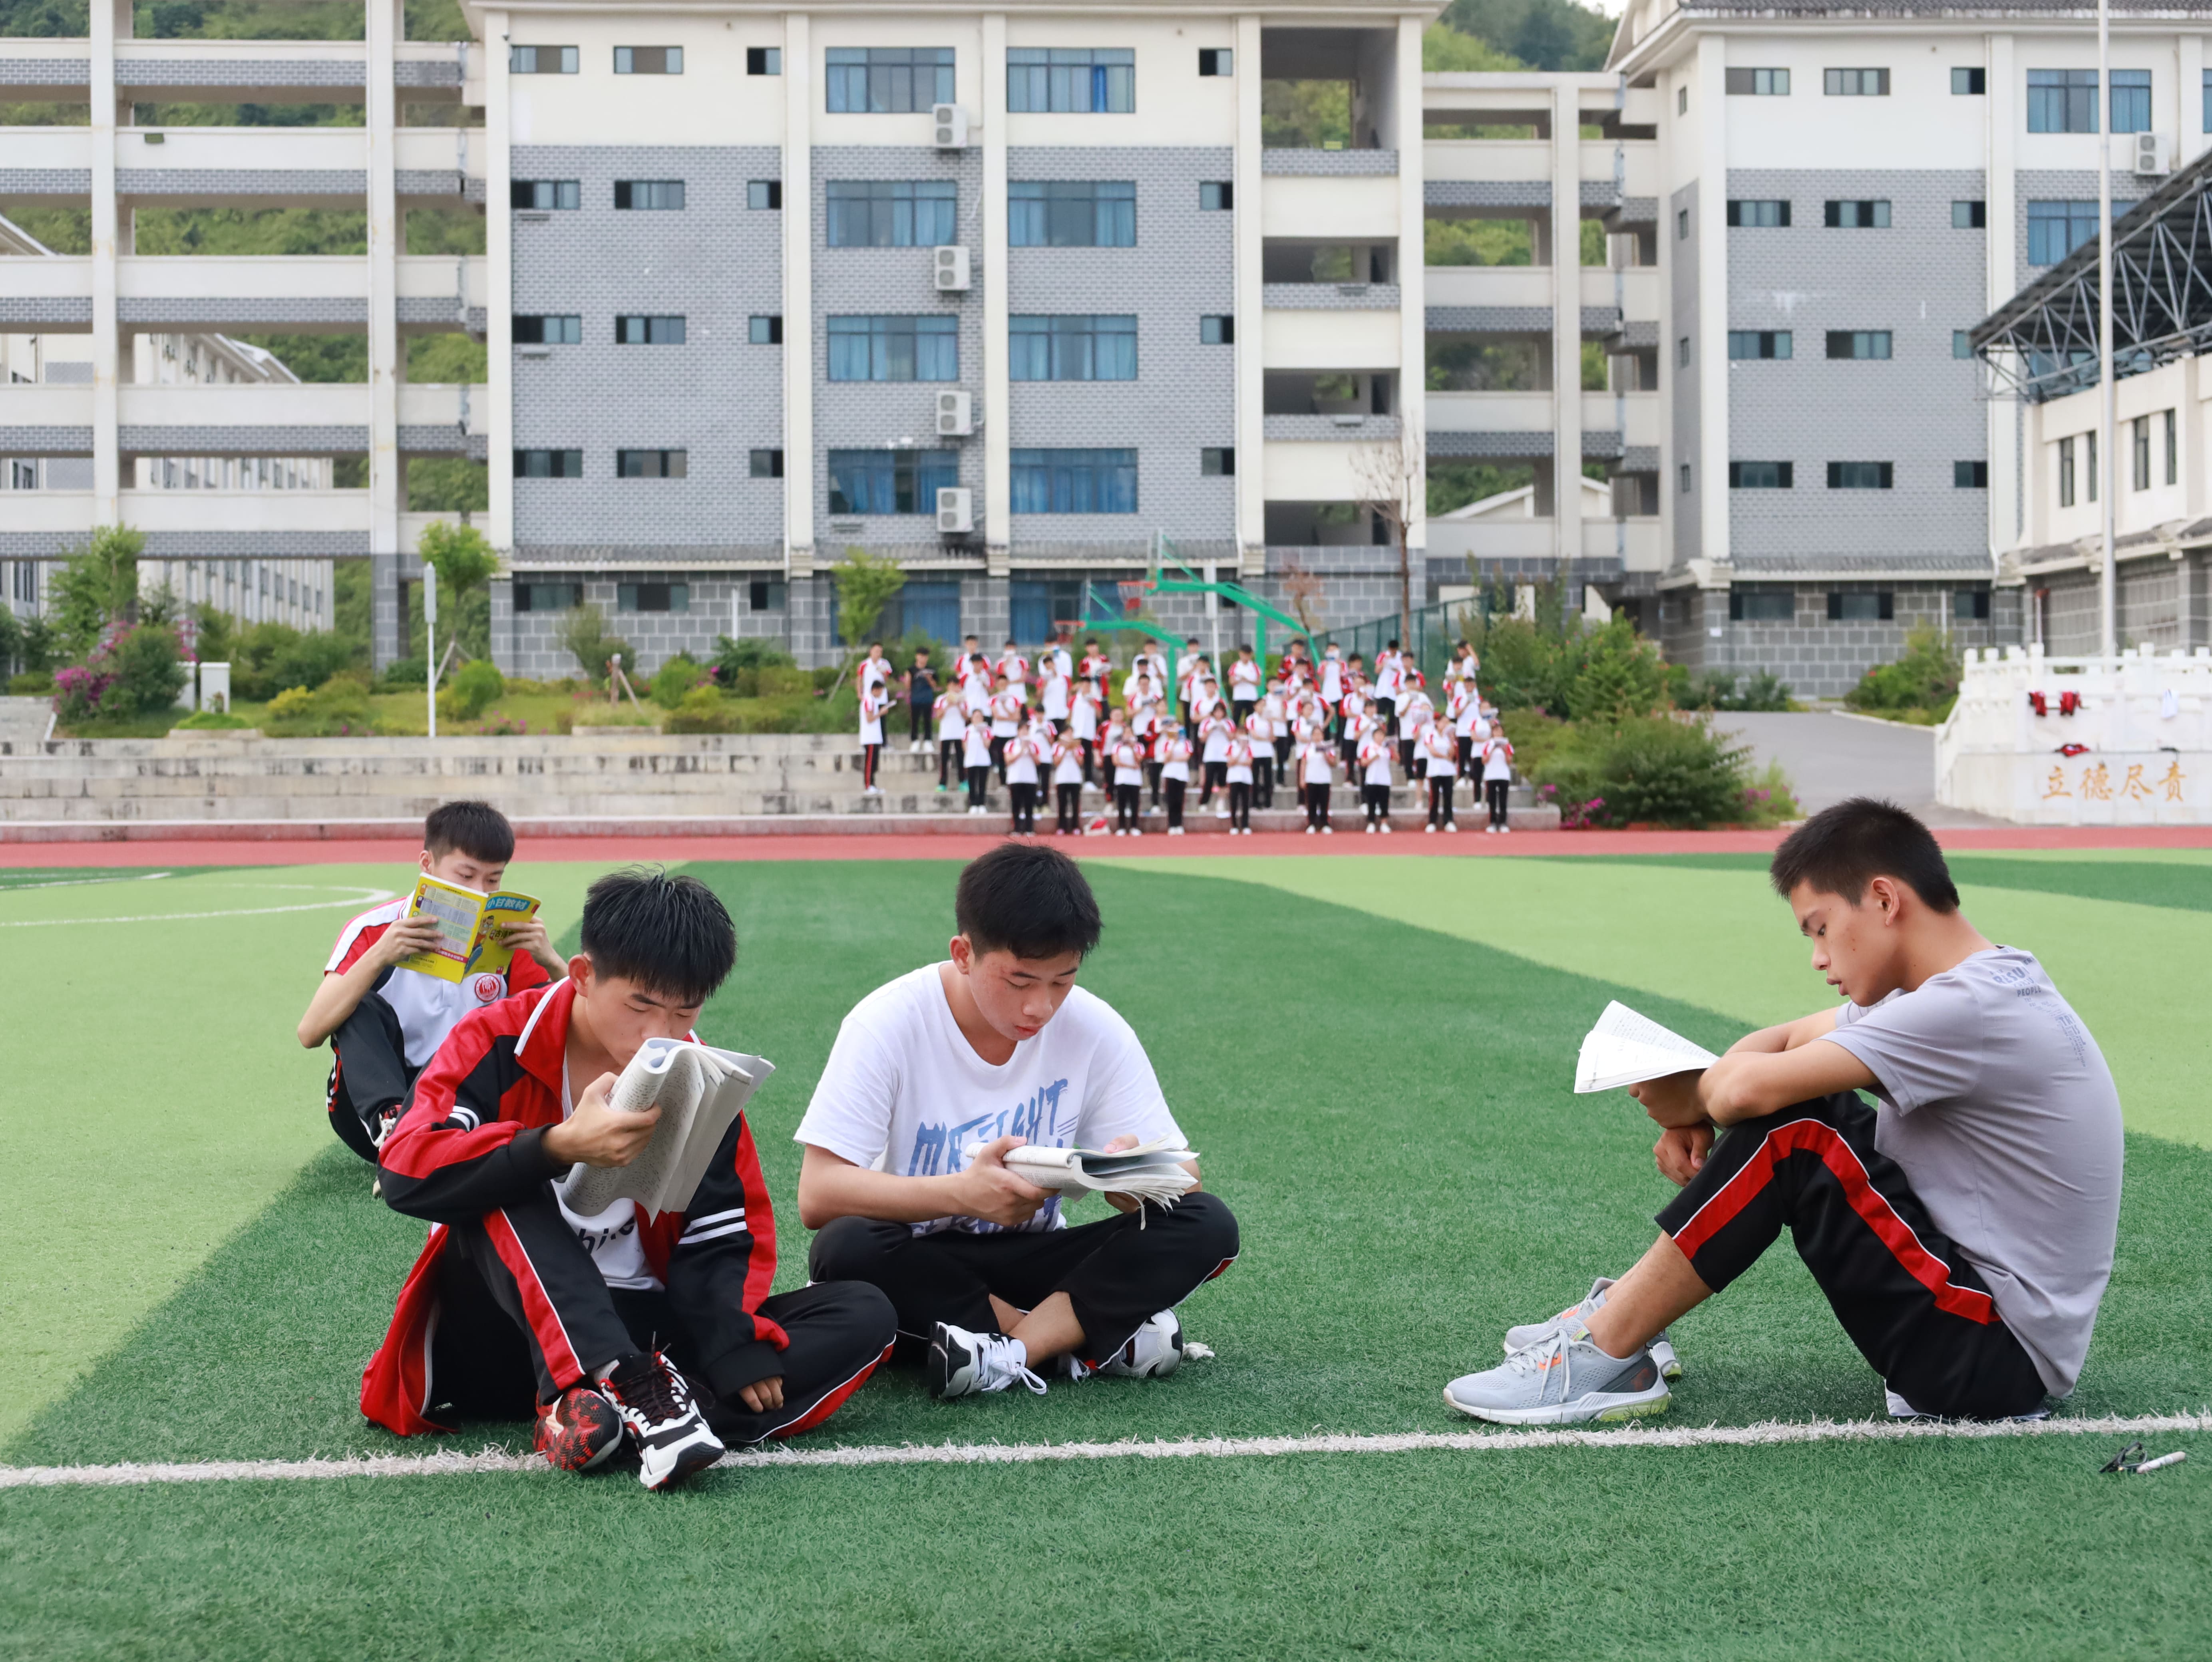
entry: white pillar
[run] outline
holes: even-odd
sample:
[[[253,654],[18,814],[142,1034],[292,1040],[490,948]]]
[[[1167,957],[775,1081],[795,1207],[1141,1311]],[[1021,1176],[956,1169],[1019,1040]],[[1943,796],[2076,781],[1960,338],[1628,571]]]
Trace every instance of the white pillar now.
[[[2172,161],[2175,172],[2201,155],[2205,147],[2203,86],[2204,62],[2203,37],[2197,33],[2183,33],[2177,37],[2178,72],[2176,90],[2179,102],[2176,136],[2177,153]]]
[[[399,0],[367,0],[366,146],[368,162],[367,215],[368,308],[367,327],[369,409],[368,482],[371,555],[396,554],[399,549],[398,417],[400,372],[397,325],[397,263],[399,227],[396,200],[396,154],[395,46],[403,25]]]
[[[1553,496],[1554,558],[1565,561],[1581,555],[1581,419],[1579,92],[1571,76],[1558,78],[1553,88],[1551,180],[1551,229],[1554,422]]]
[[[484,14],[481,50],[485,100],[486,327],[488,372],[486,421],[489,498],[487,533],[497,549],[512,550],[514,542],[513,452],[514,428],[512,327],[513,219],[510,194],[513,140],[512,89],[508,76],[508,13],[499,11]]]
[[[1398,151],[1399,246],[1397,269],[1401,297],[1401,363],[1398,407],[1405,439],[1402,453],[1416,463],[1417,473],[1410,494],[1415,513],[1407,530],[1409,549],[1425,549],[1425,369],[1424,104],[1421,55],[1422,19],[1408,15],[1399,19],[1395,92],[1397,131],[1389,140]]]
[[[811,131],[813,100],[809,14],[798,11],[786,13],[781,81],[786,115],[782,153],[783,348],[785,551],[787,575],[794,580],[812,574],[814,551],[815,450],[812,418],[811,192]]]
[[[1009,574],[1011,532],[1009,215],[1006,82],[1006,15],[991,12],[982,18],[981,180],[981,227],[982,275],[982,431],[984,533],[988,573],[997,578]]]
[[[1699,39],[1694,100],[1698,103],[1698,195],[1692,234],[1698,239],[1699,283],[1697,341],[1701,389],[1699,476],[1693,482],[1699,497],[1702,556],[1708,561],[1724,564],[1730,557],[1731,528],[1727,465],[1730,452],[1729,361],[1727,356],[1729,275],[1725,206],[1728,187],[1724,38],[1708,33]]]
[[[1237,17],[1231,70],[1236,82],[1237,117],[1233,171],[1235,444],[1237,457],[1237,535],[1246,578],[1257,578],[1265,572],[1264,387],[1262,343],[1265,325],[1262,282],[1261,16],[1245,13]]]
[[[1985,315],[1996,312],[2019,288],[2016,267],[2017,226],[2015,136],[2021,129],[2012,35],[1997,33],[1986,38],[1984,80]],[[1989,477],[1987,518],[1991,560],[2019,541],[2025,531],[2020,493],[2021,406],[2017,399],[1990,399],[1986,407],[1986,448]]]
[[[90,233],[93,287],[92,324],[94,525],[120,524],[119,409],[120,337],[117,307],[118,236],[117,172],[118,95],[115,82],[117,39],[131,36],[133,21],[131,0],[91,0],[91,59],[89,78],[91,158]]]

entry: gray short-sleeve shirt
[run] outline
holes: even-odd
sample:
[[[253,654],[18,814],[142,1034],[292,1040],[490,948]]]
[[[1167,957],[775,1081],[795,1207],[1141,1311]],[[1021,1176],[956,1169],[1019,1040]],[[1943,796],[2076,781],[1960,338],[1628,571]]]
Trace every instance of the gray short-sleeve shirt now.
[[[1844,1004],[1829,1040],[1856,1055],[1875,1076],[1881,1102],[1875,1146],[1900,1167],[1933,1220],[1985,1281],[2001,1316],[2027,1351],[2052,1393],[2064,1397],[2075,1387],[2113,1261],[2123,1165],[2123,1126],[2116,1087],[2096,1042],[2030,952],[2002,945],[1975,954],[1909,992],[1895,992],[1870,1008]]]

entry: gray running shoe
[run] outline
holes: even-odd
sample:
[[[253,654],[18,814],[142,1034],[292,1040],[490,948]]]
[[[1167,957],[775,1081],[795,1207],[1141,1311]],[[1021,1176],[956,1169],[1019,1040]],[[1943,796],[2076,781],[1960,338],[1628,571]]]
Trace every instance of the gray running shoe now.
[[[1454,1380],[1443,1392],[1448,1406],[1473,1417],[1506,1424],[1552,1425],[1623,1421],[1663,1412],[1672,1398],[1648,1349],[1624,1360],[1607,1356],[1589,1341],[1587,1329],[1578,1325],[1510,1354],[1499,1368]]]
[[[1504,1350],[1509,1355],[1547,1338],[1566,1324],[1583,1321],[1605,1302],[1605,1294],[1614,1283],[1614,1278],[1600,1277],[1594,1281],[1589,1293],[1582,1300],[1543,1322],[1517,1325],[1509,1328],[1504,1340]],[[1646,1347],[1660,1368],[1662,1377],[1670,1381],[1680,1379],[1684,1368],[1664,1329]]]

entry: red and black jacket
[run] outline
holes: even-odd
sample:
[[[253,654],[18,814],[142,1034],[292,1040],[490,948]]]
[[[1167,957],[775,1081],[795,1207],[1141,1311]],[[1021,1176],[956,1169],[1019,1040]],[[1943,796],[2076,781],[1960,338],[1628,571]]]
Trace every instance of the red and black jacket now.
[[[569,1168],[546,1158],[544,1131],[562,1121],[562,1082],[574,983],[566,980],[509,998],[464,1018],[418,1076],[410,1107],[382,1145],[380,1162],[384,1198],[397,1211],[428,1220],[434,1227],[404,1286],[384,1343],[364,1372],[362,1405],[365,1416],[402,1436],[442,1428],[425,1417],[428,1342],[436,1309],[437,1265],[450,1227],[541,1194]],[[774,1286],[777,1241],[772,1206],[745,1119],[736,1119],[685,1212],[641,1217],[640,1234],[647,1259],[679,1314],[696,1304],[720,1313],[714,1327],[732,1334],[732,1346],[759,1343],[781,1351],[789,1342],[781,1327],[756,1313]],[[671,1279],[670,1265],[680,1257],[684,1274]],[[731,1323],[732,1307],[748,1319]]]

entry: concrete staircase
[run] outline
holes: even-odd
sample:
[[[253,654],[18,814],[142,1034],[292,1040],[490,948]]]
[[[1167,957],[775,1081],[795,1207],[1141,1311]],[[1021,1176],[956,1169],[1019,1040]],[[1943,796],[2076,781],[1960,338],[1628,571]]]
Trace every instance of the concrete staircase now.
[[[37,755],[53,717],[50,701],[43,697],[0,697],[0,757]]]

